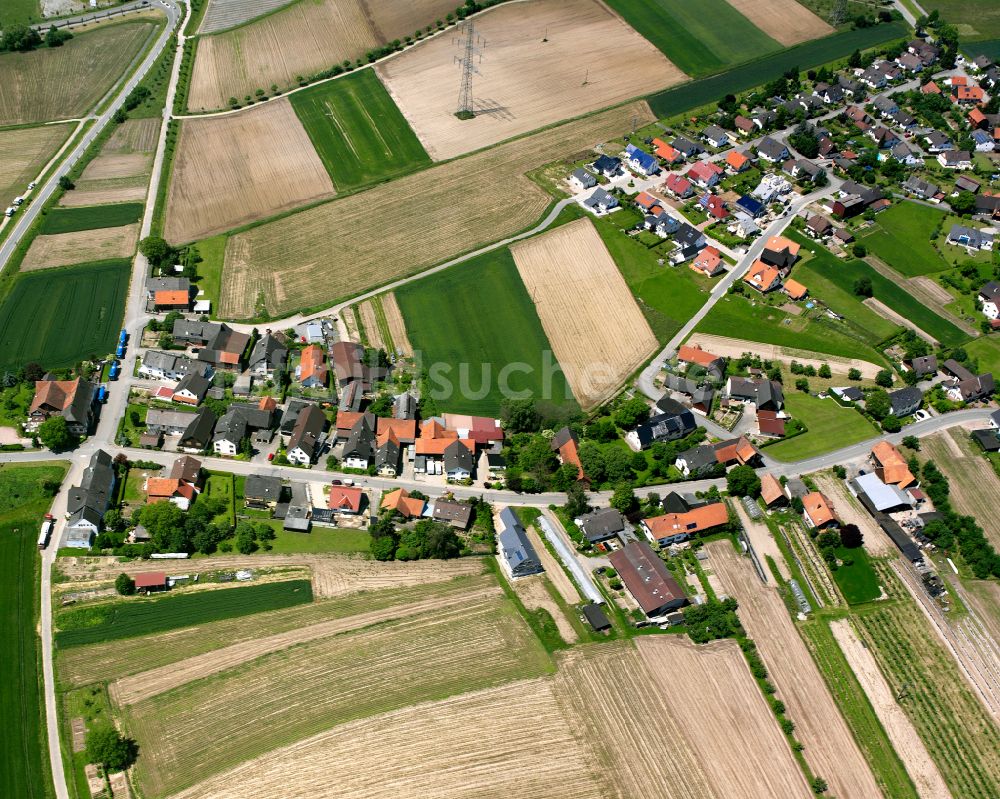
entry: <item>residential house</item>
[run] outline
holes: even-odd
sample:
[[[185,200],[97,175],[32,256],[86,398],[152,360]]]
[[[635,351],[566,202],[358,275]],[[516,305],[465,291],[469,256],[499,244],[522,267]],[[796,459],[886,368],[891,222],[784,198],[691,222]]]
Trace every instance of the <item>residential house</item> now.
[[[911,415],[920,408],[923,398],[923,394],[920,389],[913,387],[905,387],[889,393],[892,414],[898,418],[902,418]]]
[[[759,157],[768,162],[773,164],[782,163],[788,158],[789,154],[787,147],[783,144],[769,136],[762,139],[756,148]]]
[[[591,166],[596,173],[610,179],[622,174],[622,163],[620,159],[602,154]]]
[[[273,509],[282,501],[285,490],[281,478],[273,475],[251,474],[246,477],[244,485],[244,500],[247,507],[262,509]]]
[[[210,380],[197,372],[191,371],[182,376],[173,391],[172,400],[190,405],[199,405],[204,399],[212,384]]]
[[[729,217],[730,213],[722,197],[711,193],[707,193],[699,199],[699,204],[706,212],[710,220],[724,220]]]
[[[334,514],[355,516],[361,514],[366,496],[362,489],[355,487],[333,485],[330,489],[327,506]]]
[[[111,456],[103,450],[97,450],[92,456],[82,476],[80,484],[71,488],[68,493],[66,510],[67,516],[66,530],[62,545],[75,548],[90,548],[95,535],[99,532],[104,515],[112,501],[117,478]]]
[[[375,454],[375,435],[370,414],[363,414],[354,424],[342,450],[341,459],[346,468],[359,469],[367,469]],[[395,443],[395,447],[397,456],[396,463],[391,465],[398,465],[398,438]],[[386,436],[386,442],[392,437],[391,433]]]
[[[625,147],[627,165],[630,169],[647,177],[653,175],[658,174],[661,170],[658,160],[653,156],[647,153],[634,145],[630,144]]]
[[[726,365],[726,359],[708,352],[697,345],[682,345],[678,351],[677,358],[679,362],[690,365],[695,365],[701,367],[712,377],[716,379],[721,379],[725,371]]]
[[[598,187],[593,192],[583,203],[586,208],[598,215],[607,213],[620,205],[617,199],[602,188]]]
[[[500,420],[495,418],[475,416],[460,414],[444,413],[443,418],[446,430],[455,431],[460,439],[469,439],[481,446],[492,445],[503,441],[504,435]]]
[[[800,247],[798,243],[779,235],[769,237],[760,256],[760,261],[767,265],[776,267],[780,272],[782,276],[786,276],[797,259]]]
[[[678,440],[692,433],[697,427],[692,411],[673,399],[665,396],[657,404],[658,412],[636,428],[626,434],[625,440],[631,449],[638,451],[646,449],[654,443]]]
[[[979,374],[954,381],[946,390],[947,396],[954,401],[971,402],[990,399],[995,391],[995,383],[992,373]]]
[[[755,235],[760,232],[759,224],[748,214],[742,211],[738,211],[734,213],[727,230],[738,237],[745,239]]]
[[[555,433],[550,443],[550,447],[557,455],[561,464],[570,464],[577,468],[577,480],[582,481],[587,479],[579,457],[578,436],[568,427],[564,427]]]
[[[679,230],[681,223],[678,219],[665,212],[661,211],[657,216],[647,215],[644,219],[643,225],[645,229],[649,230],[657,234],[661,238],[665,239]]]
[[[725,267],[721,254],[717,248],[713,246],[706,246],[692,262],[690,266],[694,270],[700,272],[709,277],[713,277],[722,274],[726,271]]]
[[[273,334],[269,330],[254,344],[248,363],[248,368],[252,374],[262,378],[273,379],[285,371],[287,365],[288,351],[283,338]]]
[[[984,99],[984,92],[981,87],[972,85],[960,85],[952,87],[952,97],[955,102],[962,105],[972,105],[981,104]]]
[[[190,300],[192,293],[192,284],[188,278],[180,276],[164,276],[162,277],[148,277],[145,284],[147,307],[151,305],[155,307],[158,294],[164,299],[167,293],[175,292]]]
[[[406,489],[399,488],[382,496],[381,509],[388,509],[397,513],[405,519],[418,518],[422,517],[426,509],[426,501],[416,497],[411,497]]]
[[[951,150],[938,153],[937,158],[939,164],[943,167],[949,169],[968,170],[972,170],[972,155],[967,151],[956,151]]]
[[[975,214],[993,219],[1000,219],[1000,195],[996,195],[984,192],[976,197]]]
[[[750,195],[742,195],[736,202],[736,209],[745,213],[754,218],[760,217],[766,210],[765,204]]]
[[[899,137],[889,128],[880,125],[871,127],[866,133],[866,136],[874,141],[879,149],[888,149],[892,147],[900,141]]]
[[[923,136],[923,140],[926,146],[927,151],[932,154],[937,154],[954,150],[954,143],[947,135],[940,131],[934,130]]]
[[[309,404],[302,408],[297,415],[296,420],[288,441],[287,456],[292,463],[308,466],[316,459],[325,441],[324,434],[328,423],[323,412],[317,405]]]
[[[693,187],[691,181],[679,173],[672,173],[668,175],[664,184],[664,190],[671,195],[678,199],[685,199],[689,197],[693,194]]]
[[[692,259],[697,256],[705,245],[707,240],[703,233],[687,223],[681,223],[674,237],[676,248],[670,257],[671,262],[675,264],[683,263]]]
[[[34,431],[46,420],[55,416],[61,416],[66,420],[67,428],[71,434],[79,436],[86,435],[93,424],[96,386],[81,378],[65,381],[46,379],[35,382],[35,393],[28,410],[26,430]]]
[[[376,417],[374,420],[376,437],[380,439],[386,436],[391,432],[402,446],[412,445],[416,441],[417,433],[417,421],[411,418],[407,419]],[[338,415],[338,433],[340,426],[340,420]]]
[[[575,191],[582,191],[592,188],[597,185],[597,181],[593,174],[582,168],[577,168],[569,176],[568,181]]]
[[[432,509],[432,518],[438,521],[446,522],[458,530],[467,530],[472,520],[474,507],[471,503],[444,499],[436,499]]]
[[[177,342],[200,348],[197,354],[197,360],[210,364],[215,368],[233,371],[241,371],[243,356],[250,342],[250,334],[235,331],[225,324],[184,319],[177,319],[174,323],[172,333],[173,337]]]
[[[294,428],[300,412],[314,403],[294,397],[289,399],[281,416],[279,424],[279,431],[283,439],[286,443]]]
[[[700,154],[705,151],[700,146],[684,137],[679,136],[671,142],[671,146],[682,154],[686,158],[690,159]]]
[[[647,617],[655,618],[677,610],[687,604],[687,597],[660,557],[644,541],[634,541],[609,554],[609,560],[627,589]]]
[[[751,160],[749,156],[734,149],[725,156],[726,168],[735,174],[741,173],[751,167]]]
[[[544,570],[539,558],[525,530],[511,508],[507,507],[502,510],[500,514],[501,530],[497,536],[498,553],[505,570],[512,579],[540,573]]]
[[[917,480],[911,472],[907,462],[897,448],[887,441],[883,440],[875,444],[871,450],[869,458],[875,473],[882,482],[896,485],[903,490],[917,484]]]
[[[809,236],[816,239],[822,239],[827,237],[832,234],[833,227],[832,223],[825,217],[819,214],[812,214],[806,224],[806,231]]]
[[[401,443],[394,431],[390,430],[383,435],[376,438],[376,448],[374,454],[374,464],[378,475],[382,477],[394,477],[398,475],[401,467]]]
[[[669,513],[655,517],[643,519],[640,526],[650,540],[663,546],[679,543],[728,524],[729,520],[727,506],[722,502],[715,502],[680,513]]]
[[[921,152],[905,141],[899,141],[891,147],[890,154],[895,160],[900,162],[907,166],[915,167],[923,165],[923,160]]]
[[[977,152],[992,152],[995,148],[995,143],[994,136],[990,133],[980,130],[975,130],[971,132],[971,137]]]
[[[988,231],[969,227],[958,224],[953,224],[948,234],[947,240],[949,244],[965,247],[968,251],[993,250],[994,234]]]
[[[837,84],[830,85],[826,84],[818,84],[814,89],[814,95],[820,98],[826,105],[838,105],[844,101],[845,97],[845,88]]]
[[[659,199],[647,192],[643,191],[638,193],[633,200],[634,204],[648,215],[657,215],[663,210]]]
[[[936,184],[930,183],[920,178],[915,175],[911,175],[903,184],[903,188],[917,197],[923,199],[929,199],[934,197],[940,192],[940,188]]]
[[[988,319],[995,320],[1000,316],[1000,284],[995,281],[989,281],[980,290],[978,294],[978,300],[981,305],[981,309],[983,313]]]
[[[154,312],[185,311],[190,310],[192,303],[192,293],[189,285],[188,289],[158,289],[153,294],[152,303]]]
[[[779,174],[766,174],[761,178],[761,182],[750,194],[765,204],[769,204],[780,200],[780,196],[788,193],[793,189],[788,180]]]
[[[938,365],[936,356],[931,355],[915,357],[907,365],[915,374],[918,379],[922,379],[926,377],[932,377],[937,373]],[[1000,292],[1000,286],[998,286],[998,292]]]
[[[151,407],[147,412],[145,424],[147,432],[169,435],[180,435],[184,433],[195,418],[196,413],[191,411],[165,410]]]
[[[474,450],[469,448],[467,439],[458,439],[450,443],[443,452],[443,470],[449,482],[466,480],[471,478],[475,469]]]
[[[330,359],[333,365],[338,387],[344,387],[355,381],[361,384],[363,389],[369,386],[371,378],[371,369],[364,363],[365,352],[364,347],[357,342],[345,341],[338,341],[330,346]]]
[[[791,300],[796,301],[804,299],[808,293],[807,287],[793,279],[789,278],[784,281],[782,286],[782,290]]]
[[[656,156],[664,161],[669,165],[673,165],[684,161],[684,155],[671,145],[658,138],[653,138],[651,143]]]
[[[317,344],[311,344],[301,350],[300,362],[296,369],[296,377],[304,388],[325,388],[328,383],[329,370],[326,361],[326,356],[321,346]]]
[[[730,145],[731,141],[728,133],[717,125],[710,125],[701,133],[701,138],[710,145],[715,148],[722,148]]]
[[[713,444],[703,444],[679,454],[674,464],[685,477],[702,474],[712,470],[720,465],[727,466],[732,464],[747,465],[758,465],[761,459],[759,450],[743,436]]]
[[[899,111],[898,103],[891,97],[886,95],[878,96],[873,102],[872,105],[883,117],[887,117]]]
[[[191,418],[189,423],[180,436],[178,443],[178,449],[185,452],[198,453],[207,450],[212,440],[212,435],[217,419],[216,415],[207,407],[201,407]],[[148,416],[151,411],[147,414],[147,430],[149,425]]]
[[[777,115],[775,111],[771,109],[758,109],[752,114],[751,119],[754,125],[761,131],[768,129],[776,123]]]
[[[755,128],[755,125],[753,121],[741,115],[737,115],[734,119],[734,125],[738,133],[743,136],[747,136],[754,132]]]
[[[207,377],[211,377],[212,369],[208,364],[195,361],[183,354],[153,350],[147,350],[142,356],[142,360],[138,370],[140,376],[152,379],[178,381],[187,374],[194,373]]]
[[[689,168],[686,174],[688,180],[703,188],[710,188],[716,185],[721,179],[724,174],[724,170],[713,162],[703,161],[698,161]]]
[[[939,95],[942,94],[941,90],[937,83],[933,81],[929,81],[929,82],[921,86],[920,91],[923,94],[935,94]]]
[[[783,392],[781,384],[775,381],[764,379],[755,379],[732,376],[726,382],[726,395],[731,399],[754,404],[757,409],[779,411],[783,406]]]
[[[616,508],[604,508],[592,511],[574,520],[576,525],[591,544],[597,544],[615,538],[623,539],[626,533],[632,529],[624,517]]]
[[[212,444],[213,450],[217,455],[235,456],[239,453],[243,442],[247,438],[249,433],[246,419],[235,407],[231,407],[216,423]]]
[[[751,266],[743,278],[744,282],[752,287],[762,293],[766,293],[780,287],[781,283],[781,273],[776,267],[768,265],[758,258]]]
[[[832,505],[826,496],[819,492],[811,492],[802,498],[804,513],[804,521],[809,528],[821,530],[839,526],[839,522],[836,516]]]
[[[146,483],[147,503],[152,503],[168,501],[183,510],[188,510],[198,493],[194,487],[176,478],[164,477],[148,477]]]

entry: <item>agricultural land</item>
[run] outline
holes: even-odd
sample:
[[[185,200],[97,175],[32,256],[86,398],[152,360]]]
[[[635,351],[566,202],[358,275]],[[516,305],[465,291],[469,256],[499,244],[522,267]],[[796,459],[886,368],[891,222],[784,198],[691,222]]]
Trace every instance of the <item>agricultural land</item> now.
[[[139,236],[139,225],[135,223],[116,227],[80,230],[73,232],[38,236],[32,243],[21,265],[22,271],[28,272],[88,262],[112,260],[130,257],[135,251]]]
[[[647,42],[595,0],[534,0],[530,2],[500,5],[477,18],[476,31],[489,42],[474,92],[475,119],[462,120],[455,116],[455,96],[440,88],[454,83],[453,45],[447,37],[434,38],[378,65],[377,70],[387,88],[429,154],[436,160],[451,158],[557,122],[626,101],[651,89],[666,87],[683,80],[684,75]],[[589,55],[584,61],[578,57],[585,42]],[[640,84],[633,79],[640,70],[643,77]]]
[[[732,6],[742,13],[757,27],[786,47],[831,34],[833,30],[829,24],[796,0],[767,0],[763,2],[754,2],[750,0],[729,0]]]
[[[23,188],[29,182],[35,179],[72,132],[72,125],[66,124],[0,130],[0,203],[6,207]]]
[[[243,0],[207,0],[208,6],[205,12],[198,30],[201,34],[214,33],[246,23],[256,18],[272,12],[290,3],[290,0],[254,0],[250,2]]]
[[[119,126],[104,144],[98,154],[86,167],[72,190],[64,193],[60,200],[60,206],[86,206],[107,203],[127,203],[145,200],[161,120],[157,118],[127,119]]]
[[[574,393],[584,409],[592,408],[616,390],[628,375],[646,361],[657,346],[657,340],[615,264],[590,221],[582,219],[513,246],[511,250],[520,276],[535,307],[546,335]]]
[[[167,201],[164,234],[168,241],[181,243],[205,237],[334,195],[334,187],[306,132],[286,98],[241,113],[201,119],[187,119],[182,123]]]
[[[125,203],[113,205],[66,208],[56,208],[48,211],[39,231],[44,234],[59,234],[129,225],[139,221],[143,211],[143,203]]]

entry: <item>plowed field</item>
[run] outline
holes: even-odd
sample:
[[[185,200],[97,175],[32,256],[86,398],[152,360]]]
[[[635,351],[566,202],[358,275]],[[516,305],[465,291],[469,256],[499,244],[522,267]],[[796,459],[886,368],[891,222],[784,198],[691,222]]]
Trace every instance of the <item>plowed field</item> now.
[[[789,46],[833,33],[833,28],[796,0],[728,0],[728,2],[764,32],[785,46]]]

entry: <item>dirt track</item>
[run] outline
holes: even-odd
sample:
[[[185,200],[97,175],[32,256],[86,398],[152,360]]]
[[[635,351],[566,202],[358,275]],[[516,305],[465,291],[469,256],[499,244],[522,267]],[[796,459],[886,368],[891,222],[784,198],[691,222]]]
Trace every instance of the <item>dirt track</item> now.
[[[575,643],[578,639],[577,633],[557,603],[547,591],[545,575],[533,575],[513,581],[513,588],[527,609],[534,610],[543,609],[550,614],[563,640],[570,644]]]
[[[869,297],[862,302],[876,313],[894,323],[909,329],[929,343],[937,347],[939,342],[933,337],[917,326],[911,321],[890,308],[876,298]]]
[[[738,358],[748,351],[764,359],[789,363],[793,360],[804,365],[812,365],[817,368],[824,363],[828,365],[833,373],[846,376],[851,368],[857,368],[865,379],[873,379],[883,367],[867,361],[846,358],[745,340],[702,333],[694,333],[687,343],[692,345],[699,344],[705,349],[717,355],[732,358]]]
[[[413,348],[407,333],[404,320],[394,292],[389,292],[381,296],[382,306],[393,342],[397,351],[402,353],[406,357],[413,357]]]

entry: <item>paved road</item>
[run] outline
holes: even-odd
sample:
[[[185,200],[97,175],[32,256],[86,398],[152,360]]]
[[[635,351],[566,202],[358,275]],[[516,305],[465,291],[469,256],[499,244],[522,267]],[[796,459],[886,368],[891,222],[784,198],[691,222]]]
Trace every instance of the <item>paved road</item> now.
[[[69,17],[49,20],[31,26],[37,31],[43,32],[54,26],[59,28],[94,22],[99,22],[111,18],[129,13],[147,10],[150,6],[149,0],[133,0],[135,1],[118,6],[95,10]]]
[[[558,517],[551,510],[545,509],[539,519],[539,526],[546,538],[550,542],[559,558],[572,575],[584,597],[595,603],[604,604],[604,598],[593,580],[588,563],[576,553],[572,543],[568,538]]]

